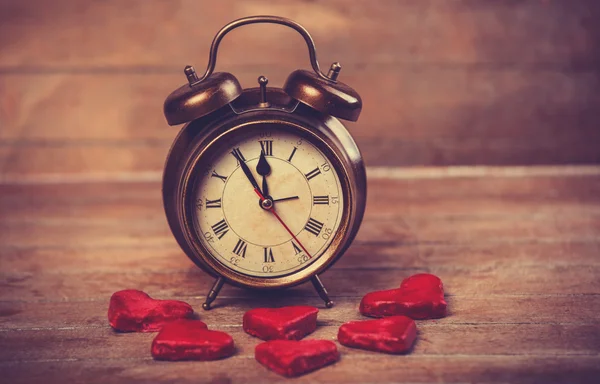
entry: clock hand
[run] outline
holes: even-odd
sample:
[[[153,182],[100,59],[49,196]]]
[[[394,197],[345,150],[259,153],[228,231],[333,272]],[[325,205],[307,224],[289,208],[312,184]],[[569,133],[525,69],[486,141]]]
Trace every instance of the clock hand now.
[[[261,200],[261,204],[264,208],[272,213],[282,225],[285,229],[292,237],[298,244],[309,258],[312,258],[311,254],[307,250],[304,246],[293,233],[290,229],[280,217],[276,212],[273,205],[271,199],[267,198],[255,187],[255,191]],[[265,201],[270,202],[270,204],[264,204]]]
[[[236,151],[232,151],[233,156],[237,159],[239,163],[241,168],[248,179],[252,185],[255,189],[260,191],[260,188],[250,170],[243,159],[240,158]]]
[[[299,197],[297,196],[292,196],[290,197],[281,198],[277,199],[273,199],[272,201],[275,202],[287,201],[288,200],[299,199]]]
[[[262,176],[262,192],[264,196],[270,196],[268,188],[266,176],[271,173],[271,168],[266,160],[265,156],[264,151],[261,150],[260,158],[257,164],[256,169],[257,173]]]
[[[304,246],[292,232],[289,228],[279,216],[275,211],[273,207],[270,211],[273,213],[273,214],[286,230],[298,244],[309,258],[312,258],[311,254],[310,254]]]

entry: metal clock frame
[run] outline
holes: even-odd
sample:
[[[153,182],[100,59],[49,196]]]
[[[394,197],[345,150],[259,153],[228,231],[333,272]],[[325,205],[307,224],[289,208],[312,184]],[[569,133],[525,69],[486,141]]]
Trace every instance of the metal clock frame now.
[[[354,239],[363,217],[366,201],[366,178],[364,166],[360,152],[351,136],[337,119],[318,113],[302,105],[297,105],[292,112],[286,112],[285,106],[275,102],[287,98],[284,93],[276,89],[269,89],[270,107],[258,107],[237,115],[231,107],[222,111],[220,118],[199,119],[185,125],[176,139],[168,156],[163,181],[163,195],[166,214],[172,231],[180,246],[194,263],[217,279],[204,306],[208,310],[224,282],[255,289],[285,288],[300,284],[312,278],[316,289],[329,307],[333,304],[318,276],[336,262]],[[240,130],[266,124],[273,124],[284,127],[306,139],[322,151],[338,174],[342,188],[344,206],[341,221],[332,241],[323,253],[305,268],[281,277],[252,277],[228,268],[214,257],[199,239],[193,221],[195,206],[194,182],[198,165],[202,162],[204,156],[216,146],[226,146],[226,137]],[[247,91],[248,97],[242,99],[253,99],[260,90],[252,89]],[[238,103],[237,108],[252,108],[252,104],[242,106]]]
[[[306,29],[292,20],[275,16],[252,16],[233,21],[222,28],[213,39],[206,71],[200,79],[192,66],[186,66],[184,72],[189,82],[171,93],[164,102],[164,113],[169,125],[186,123],[175,140],[168,155],[163,176],[163,202],[169,225],[177,241],[189,258],[201,268],[217,278],[203,306],[208,310],[225,282],[255,289],[287,288],[310,280],[328,308],[333,305],[319,276],[343,254],[355,237],[363,218],[366,201],[366,174],[361,154],[350,134],[337,118],[356,121],[362,109],[362,100],[355,90],[338,80],[341,68],[339,63],[333,63],[326,75],[321,71],[317,58],[314,41]],[[332,241],[317,259],[300,270],[278,277],[254,277],[232,270],[214,258],[199,238],[194,227],[193,212],[195,205],[193,188],[197,167],[207,152],[224,141],[225,137],[245,128],[266,123],[275,124],[293,131],[306,138],[324,153],[337,173],[342,187],[344,208],[342,219]],[[295,30],[305,39],[313,72],[299,69],[291,73],[282,88],[267,88],[268,81],[264,76],[258,77],[260,88],[243,89],[236,78],[230,73],[214,72],[219,44],[227,33],[239,27],[257,23],[281,24]]]

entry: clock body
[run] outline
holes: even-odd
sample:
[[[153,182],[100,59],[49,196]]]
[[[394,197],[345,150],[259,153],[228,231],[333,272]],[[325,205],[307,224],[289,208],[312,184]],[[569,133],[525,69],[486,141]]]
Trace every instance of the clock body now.
[[[267,289],[284,288],[299,284],[323,272],[338,260],[354,239],[362,221],[366,202],[366,175],[360,151],[345,127],[335,118],[319,112],[292,98],[279,88],[268,88],[265,96],[258,87],[244,90],[234,101],[185,125],[174,142],[167,158],[163,180],[163,201],[170,228],[182,249],[194,263],[211,275],[225,278],[229,283],[250,288]],[[243,168],[249,169],[254,179],[268,183],[268,197],[277,216],[263,207]],[[268,176],[260,175],[259,161],[268,164]],[[269,103],[260,102],[266,96]]]

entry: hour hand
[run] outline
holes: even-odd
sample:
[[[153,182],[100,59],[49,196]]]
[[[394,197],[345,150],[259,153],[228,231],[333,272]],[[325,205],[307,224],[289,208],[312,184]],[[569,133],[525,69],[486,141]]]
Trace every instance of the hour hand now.
[[[256,190],[261,191],[260,187],[259,186],[247,165],[246,164],[244,159],[239,155],[239,151],[233,150],[231,153],[238,161],[242,170],[252,185],[255,189]]]
[[[266,160],[265,155],[263,150],[261,153],[256,169],[257,173],[262,176],[262,191],[264,196],[266,197],[270,196],[269,192],[268,187],[266,176],[271,173],[271,168]]]

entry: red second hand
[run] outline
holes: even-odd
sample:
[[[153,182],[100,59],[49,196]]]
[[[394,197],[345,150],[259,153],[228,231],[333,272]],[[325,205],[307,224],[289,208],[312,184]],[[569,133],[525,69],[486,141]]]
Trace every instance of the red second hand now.
[[[268,210],[274,214],[274,215],[286,230],[299,245],[305,253],[309,258],[313,258],[303,245],[298,239],[284,222],[275,211],[273,206],[273,208],[272,208]],[[261,201],[266,199],[265,198],[259,190],[255,188],[254,190],[261,200]]]

